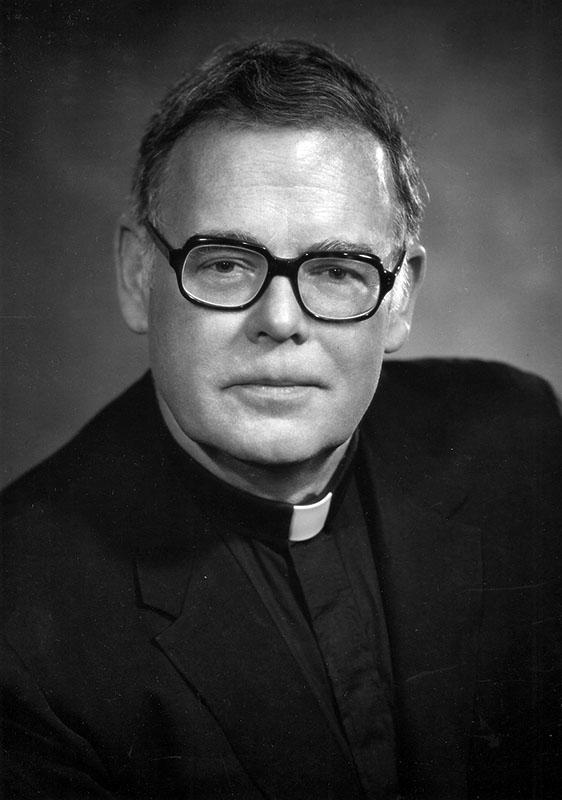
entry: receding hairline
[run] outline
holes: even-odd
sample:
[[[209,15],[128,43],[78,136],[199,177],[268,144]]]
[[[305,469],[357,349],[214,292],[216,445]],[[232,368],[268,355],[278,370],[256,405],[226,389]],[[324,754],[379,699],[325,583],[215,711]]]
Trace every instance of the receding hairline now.
[[[390,164],[399,217],[409,240],[417,238],[423,213],[423,186],[414,154],[403,134],[405,110],[391,92],[348,59],[341,58],[330,48],[310,42],[291,39],[278,41],[266,40],[252,42],[242,46],[220,48],[198,67],[175,83],[162,100],[149,122],[141,143],[135,169],[132,190],[132,213],[139,224],[155,215],[157,198],[162,176],[174,145],[194,126],[209,120],[228,120],[230,125],[280,127],[366,130],[380,142]]]
[[[157,171],[153,176],[151,188],[150,215],[153,224],[163,224],[163,197],[173,156],[182,145],[189,145],[189,140],[219,130],[227,133],[250,132],[300,131],[304,133],[322,132],[328,134],[342,134],[347,137],[359,137],[365,141],[370,141],[384,152],[384,170],[391,196],[394,213],[393,227],[397,238],[403,241],[407,226],[402,205],[399,199],[391,162],[391,156],[388,149],[375,132],[362,125],[343,118],[337,119],[320,119],[314,122],[304,119],[298,119],[293,122],[280,123],[252,119],[246,116],[219,109],[193,122],[174,142],[160,163]]]

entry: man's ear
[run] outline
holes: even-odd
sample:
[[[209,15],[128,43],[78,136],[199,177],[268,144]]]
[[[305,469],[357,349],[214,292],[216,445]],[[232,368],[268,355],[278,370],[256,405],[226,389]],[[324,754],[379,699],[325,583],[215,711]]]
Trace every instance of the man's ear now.
[[[408,248],[405,261],[402,270],[407,274],[400,276],[405,282],[404,290],[400,292],[400,287],[395,284],[391,298],[387,331],[385,339],[385,353],[391,353],[396,351],[407,341],[410,331],[415,302],[423,281],[426,265],[426,253],[424,248],[417,244]]]
[[[127,217],[123,216],[120,220],[115,235],[115,259],[118,295],[122,314],[126,323],[131,330],[137,333],[146,333],[148,329],[148,309],[150,290],[150,275],[152,266],[145,242],[142,228],[135,224]]]

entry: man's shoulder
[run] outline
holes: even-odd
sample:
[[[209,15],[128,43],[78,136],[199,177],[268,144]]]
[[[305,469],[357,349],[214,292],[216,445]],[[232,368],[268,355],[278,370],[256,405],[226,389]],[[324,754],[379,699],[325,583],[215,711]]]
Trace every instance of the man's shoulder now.
[[[562,422],[555,395],[547,382],[536,376],[502,364],[475,361],[431,360],[387,363],[375,400],[364,421],[362,429],[365,451],[388,483],[399,488],[420,507],[442,510],[449,514],[460,508],[457,518],[481,530],[490,552],[510,553],[506,563],[518,563],[524,573],[525,563],[534,564],[539,551],[546,553],[557,552],[562,511],[560,489],[562,478]],[[546,555],[541,563],[548,564]]]
[[[143,522],[152,509],[152,488],[158,464],[155,428],[160,424],[151,378],[147,375],[106,406],[56,453],[21,477],[4,491],[2,497],[2,607],[0,615],[3,634],[28,665],[37,664],[40,672],[67,663],[69,640],[80,643],[85,630],[102,642],[104,637],[115,647],[116,627],[133,625],[129,616],[132,569],[132,561],[143,542]]]
[[[418,465],[430,462],[444,472],[456,473],[461,469],[467,473],[495,475],[501,471],[506,480],[529,477],[531,472],[536,476],[548,469],[559,469],[562,449],[562,421],[556,397],[549,384],[538,376],[501,363],[458,359],[421,359],[412,361],[394,361],[385,363],[378,390],[363,423],[364,433],[382,444],[387,453],[400,449],[402,461]]]
[[[535,374],[501,362],[476,359],[450,358],[422,358],[411,360],[391,360],[384,363],[381,386],[384,391],[386,385],[414,391],[429,398],[436,395],[457,396],[460,391],[470,390],[470,395],[465,399],[497,396],[509,401],[520,402],[536,401],[551,404],[554,397],[552,390],[547,381]]]
[[[438,423],[442,426],[493,424],[512,424],[514,419],[533,419],[535,423],[560,420],[559,404],[549,383],[537,375],[500,362],[454,358],[447,359],[429,358],[422,359],[385,362],[372,410],[385,411],[395,407],[403,415],[407,414],[427,420],[428,425]]]
[[[562,448],[562,420],[556,397],[549,384],[538,376],[501,363],[458,359],[421,359],[413,361],[393,361],[385,364],[377,393],[363,423],[365,438],[371,441],[413,481],[424,475],[433,483],[452,481],[460,485],[487,487],[492,495],[502,493],[506,495],[533,493],[538,496],[545,486],[560,479]]]
[[[17,505],[25,498],[32,498],[38,503],[43,495],[53,501],[60,497],[88,493],[88,487],[93,482],[111,480],[112,473],[125,461],[124,457],[138,448],[140,437],[144,438],[154,424],[154,402],[150,375],[148,373],[104,407],[76,433],[74,437],[53,454],[18,478],[2,491],[2,505],[5,510]]]
[[[92,545],[85,532],[119,528],[128,514],[132,514],[140,496],[147,493],[148,474],[155,471],[158,413],[151,378],[148,373],[105,407],[66,444],[51,456],[19,478],[2,492],[1,503],[4,563],[13,567],[23,553],[36,560],[48,554],[50,563],[54,563],[59,556],[63,563],[71,551],[76,554],[83,547]]]

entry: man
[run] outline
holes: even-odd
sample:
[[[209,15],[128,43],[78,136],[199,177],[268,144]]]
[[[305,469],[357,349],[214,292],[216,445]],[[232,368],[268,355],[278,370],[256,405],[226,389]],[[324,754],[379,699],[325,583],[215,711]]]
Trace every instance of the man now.
[[[151,372],[104,410],[64,449],[6,491],[5,701],[8,792],[16,797],[83,798],[547,798],[557,793],[560,653],[555,601],[559,569],[561,425],[551,390],[539,379],[499,365],[459,361],[382,362],[406,340],[426,258],[417,240],[421,211],[418,175],[392,104],[373,82],[324,49],[300,42],[260,43],[218,55],[172,90],[148,126],[136,169],[133,213],[122,220],[116,241],[120,299],[127,325],[148,337]]]

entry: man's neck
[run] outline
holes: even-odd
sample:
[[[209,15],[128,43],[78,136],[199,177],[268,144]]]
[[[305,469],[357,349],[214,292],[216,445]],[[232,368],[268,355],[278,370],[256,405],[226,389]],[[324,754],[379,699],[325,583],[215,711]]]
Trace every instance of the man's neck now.
[[[327,454],[323,453],[305,461],[285,464],[258,464],[242,461],[217,449],[200,444],[186,435],[178,424],[163,398],[158,394],[159,404],[165,423],[176,442],[195,460],[211,473],[233,486],[263,498],[295,504],[311,502],[308,498],[320,495],[329,482],[348,447],[350,439]]]

